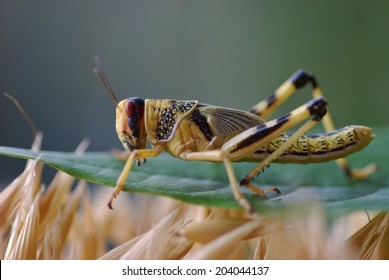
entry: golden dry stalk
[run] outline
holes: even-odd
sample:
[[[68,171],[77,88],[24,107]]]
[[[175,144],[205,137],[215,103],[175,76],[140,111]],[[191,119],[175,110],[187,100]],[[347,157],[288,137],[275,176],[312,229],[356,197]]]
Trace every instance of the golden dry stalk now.
[[[378,214],[370,222],[364,211],[334,220],[332,228],[328,230],[324,211],[317,206],[306,216],[249,216],[243,211],[231,209],[216,209],[186,204],[169,198],[136,195],[136,203],[133,195],[121,196],[117,201],[117,211],[111,211],[105,207],[105,201],[110,189],[93,185],[92,192],[84,181],[75,182],[75,178],[59,171],[46,189],[42,181],[43,164],[38,161],[28,161],[24,171],[0,193],[0,259],[7,259],[385,259],[389,258],[388,248],[389,232],[388,227],[389,215],[385,213]],[[39,150],[41,138],[39,132],[32,149]],[[87,146],[84,142],[76,152],[82,153]]]

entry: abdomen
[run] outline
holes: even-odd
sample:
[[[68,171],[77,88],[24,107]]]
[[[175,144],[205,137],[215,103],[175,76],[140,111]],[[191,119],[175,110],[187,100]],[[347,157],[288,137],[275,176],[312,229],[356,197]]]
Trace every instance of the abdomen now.
[[[310,163],[323,162],[345,157],[350,154],[359,151],[369,144],[374,137],[371,133],[371,128],[360,126],[348,126],[330,133],[311,135],[306,135],[300,138],[283,154],[274,162],[281,163]],[[265,146],[246,158],[247,161],[260,161],[262,160],[281,146],[292,135],[288,134],[283,134],[276,138]]]

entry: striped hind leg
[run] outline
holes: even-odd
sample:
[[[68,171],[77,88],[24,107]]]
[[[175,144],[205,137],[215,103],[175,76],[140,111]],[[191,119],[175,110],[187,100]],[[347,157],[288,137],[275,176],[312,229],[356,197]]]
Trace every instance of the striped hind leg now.
[[[242,132],[229,140],[218,150],[188,153],[185,158],[187,160],[216,161],[224,163],[233,193],[236,201],[251,214],[253,210],[251,205],[241,192],[240,187],[244,185],[254,193],[260,196],[266,196],[267,193],[272,192],[280,194],[280,191],[276,188],[261,189],[250,184],[252,177],[277,158],[282,154],[299,138],[319,122],[326,113],[326,101],[323,97],[319,97],[312,100],[282,117],[251,128]],[[311,118],[298,129],[291,137],[250,172],[245,177],[241,182],[239,187],[236,178],[235,173],[232,167],[231,162],[242,160],[261,148],[265,146],[283,133],[296,126],[307,118]]]
[[[327,111],[326,107],[327,103],[323,97],[319,97],[313,99],[309,102],[299,107],[288,114],[272,121],[267,122],[257,127],[248,130],[233,138],[222,146],[222,150],[229,153],[229,157],[233,160],[238,160],[243,157],[258,150],[262,147],[282,134],[308,118],[310,118],[279,146],[278,148],[268,155],[243,178],[240,182],[240,186],[245,186],[255,193],[262,196],[266,195],[266,192],[250,184],[253,178],[272,162],[276,160],[282,155],[305,134],[320,122],[325,115]]]
[[[314,75],[304,70],[298,70],[275,91],[271,96],[255,105],[250,111],[250,112],[262,117],[262,118],[266,119],[298,89],[303,87],[309,83],[312,87],[312,94],[313,98],[322,97],[324,96]],[[377,165],[373,163],[361,169],[354,169],[350,167],[346,159],[347,158],[336,159],[337,164],[346,175],[358,180],[363,180],[365,179],[377,170]],[[329,111],[323,118],[322,121],[324,128],[327,133],[335,130],[335,126]]]

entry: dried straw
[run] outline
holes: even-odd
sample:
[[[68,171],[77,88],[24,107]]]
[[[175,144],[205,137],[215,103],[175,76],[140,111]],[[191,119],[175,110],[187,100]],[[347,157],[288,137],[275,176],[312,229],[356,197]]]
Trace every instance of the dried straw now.
[[[58,172],[46,189],[42,181],[43,165],[37,160],[27,162],[25,170],[0,193],[0,255],[1,259],[207,259],[389,259],[389,217],[387,213],[371,214],[374,218],[370,221],[364,212],[341,217],[332,221],[332,227],[328,226],[324,211],[319,207],[315,207],[306,216],[249,216],[243,211],[231,209],[215,209],[185,204],[168,198],[123,194],[118,198],[115,212],[105,207],[111,189],[97,186],[91,187],[62,172]],[[34,151],[39,151],[42,134],[38,133],[33,146]],[[87,142],[82,142],[76,152],[81,153],[87,148]]]

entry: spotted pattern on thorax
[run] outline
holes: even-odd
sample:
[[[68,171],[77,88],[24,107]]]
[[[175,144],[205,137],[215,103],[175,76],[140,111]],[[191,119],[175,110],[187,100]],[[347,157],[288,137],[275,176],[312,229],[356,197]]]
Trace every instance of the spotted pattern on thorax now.
[[[155,137],[158,141],[165,141],[170,139],[179,120],[190,111],[196,104],[196,102],[190,101],[180,101],[170,100],[167,107],[159,108],[159,115],[157,127]]]

